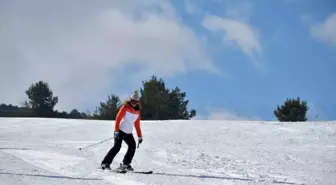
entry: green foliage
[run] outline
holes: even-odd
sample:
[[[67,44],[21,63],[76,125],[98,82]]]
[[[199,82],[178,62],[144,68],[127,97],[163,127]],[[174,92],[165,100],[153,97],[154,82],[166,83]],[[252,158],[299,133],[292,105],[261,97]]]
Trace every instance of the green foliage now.
[[[31,85],[25,92],[28,97],[28,101],[22,102],[20,107],[2,104],[0,106],[0,117],[44,117],[63,118],[86,119],[115,120],[118,112],[121,106],[121,100],[116,94],[110,94],[105,102],[101,102],[92,115],[89,113],[82,113],[75,109],[69,112],[54,110],[55,105],[58,103],[58,96],[54,97],[52,91],[49,86],[49,84],[43,81],[40,81]],[[180,88],[176,87],[170,90],[166,86],[164,81],[153,76],[149,80],[142,83],[143,87],[140,89],[141,97],[141,116],[142,120],[158,120],[181,119],[189,119],[196,116],[196,110],[192,109],[188,111],[189,100],[186,100],[186,92],[182,92]]]
[[[97,112],[95,114],[95,118],[105,120],[115,120],[115,119],[120,108],[121,102],[119,97],[114,94],[110,95],[109,94],[107,101],[105,102],[100,102],[100,106],[97,108]]]
[[[141,100],[142,108],[141,115],[141,119],[148,120],[160,120],[158,119],[164,120],[168,119],[168,115],[166,113],[167,108],[168,110],[169,91],[170,90],[165,87],[165,84],[162,79],[158,79],[154,76],[152,76],[152,77],[149,81],[143,82],[143,88],[140,89],[141,97],[140,102]]]
[[[141,117],[144,120],[157,120],[180,119],[189,119],[197,115],[195,110],[188,111],[187,108],[189,101],[185,100],[186,96],[186,93],[181,91],[177,86],[175,89],[170,90],[166,87],[164,81],[161,79],[157,79],[157,76],[152,76],[150,80],[143,82],[143,88],[140,89],[141,95],[141,102],[142,106]]]
[[[181,92],[181,90],[177,87],[174,88],[176,89],[172,89],[169,94],[169,99],[168,103],[169,107],[167,111],[169,116],[169,119],[189,119],[195,116],[196,116],[196,110],[192,109],[191,109],[190,113],[187,109],[188,107],[189,100],[185,100],[186,96],[186,92]]]
[[[306,114],[309,108],[306,101],[301,101],[299,97],[296,98],[298,99],[287,99],[281,107],[277,106],[277,108],[278,109],[274,110],[274,114],[277,118],[279,121],[286,122],[292,122],[307,121]]]
[[[65,111],[59,112],[60,111],[55,111],[54,115],[50,117],[59,118],[76,119],[88,119],[92,117],[90,115],[83,112],[80,112],[76,109],[74,109],[69,113]]]
[[[24,107],[13,106],[13,105],[0,104],[0,117],[33,117],[34,115],[32,110],[28,108]]]
[[[47,117],[62,118],[85,119],[115,120],[117,114],[121,106],[121,100],[116,94],[110,94],[105,102],[101,102],[92,115],[89,113],[80,112],[76,109],[74,109],[69,113],[65,111],[54,111],[54,107],[58,102],[58,96],[54,97],[52,91],[47,83],[43,81],[40,81],[31,85],[25,92],[28,97],[28,101],[21,102],[21,107],[10,105],[0,104],[0,117]],[[186,100],[187,94],[178,87],[171,89],[167,88],[165,83],[162,78],[158,79],[156,76],[152,76],[148,81],[143,81],[140,89],[141,97],[141,120],[163,120],[186,119],[190,119],[196,116],[196,110],[194,109],[188,110],[189,100]],[[293,122],[302,121],[307,121],[306,115],[309,108],[306,101],[301,101],[299,97],[296,99],[287,99],[281,107],[279,106],[274,110],[274,114],[279,121]]]
[[[38,117],[33,110],[33,109],[24,105],[21,107],[11,105],[1,104],[0,107],[0,117]],[[84,119],[89,119],[90,117],[90,115],[85,113],[81,113],[75,109],[74,109],[69,113],[68,113],[64,111],[60,112],[58,111],[54,111],[53,115],[48,117],[61,118],[65,118]]]
[[[76,109],[74,109],[70,112],[69,117],[72,118],[79,119],[83,117],[82,113],[81,113]]]
[[[54,107],[58,102],[58,97],[53,97],[53,93],[51,89],[49,88],[49,84],[45,82],[41,81],[31,85],[27,91],[26,89],[26,93],[29,99],[28,105],[29,103],[29,105],[33,110],[36,115],[40,117],[49,117],[54,115]]]

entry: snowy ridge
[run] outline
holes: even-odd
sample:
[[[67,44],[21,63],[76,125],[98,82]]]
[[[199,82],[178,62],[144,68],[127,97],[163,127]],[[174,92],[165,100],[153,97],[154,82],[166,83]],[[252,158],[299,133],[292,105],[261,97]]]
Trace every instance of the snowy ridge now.
[[[94,185],[109,184],[145,185],[150,184],[177,185],[182,184],[186,185],[193,184],[207,185],[212,184],[306,184],[327,185],[336,184],[336,122],[319,122],[287,123],[252,121],[198,121],[194,120],[186,121],[143,121],[142,126],[144,141],[137,150],[133,162],[133,168],[141,170],[153,170],[154,174],[150,175],[136,174],[118,174],[96,170],[105,154],[113,144],[113,140],[81,150],[77,149],[103,140],[112,136],[114,123],[110,121],[26,118],[0,118],[0,184],[8,185],[25,184],[65,184],[69,185],[80,184]],[[124,142],[122,148],[111,166],[117,166],[122,159],[127,147]]]

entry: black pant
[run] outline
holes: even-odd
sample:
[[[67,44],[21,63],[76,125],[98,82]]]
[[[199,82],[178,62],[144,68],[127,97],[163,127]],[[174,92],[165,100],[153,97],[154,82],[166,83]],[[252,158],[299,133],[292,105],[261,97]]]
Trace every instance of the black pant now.
[[[122,145],[122,141],[126,141],[125,142],[128,146],[128,148],[123,160],[123,163],[128,164],[130,164],[131,163],[135,153],[136,145],[135,140],[132,134],[127,134],[124,132],[123,131],[119,131],[119,136],[116,138],[114,138],[114,145],[108,152],[104,158],[102,162],[102,164],[108,164],[110,165],[118,152],[119,152]]]

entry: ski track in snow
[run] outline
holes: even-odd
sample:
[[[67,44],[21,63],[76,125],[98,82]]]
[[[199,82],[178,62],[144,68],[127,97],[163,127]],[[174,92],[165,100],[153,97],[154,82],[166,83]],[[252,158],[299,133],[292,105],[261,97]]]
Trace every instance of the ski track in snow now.
[[[96,170],[102,159],[113,144],[113,140],[81,150],[79,148],[101,141],[112,136],[114,121],[25,118],[0,118],[0,184],[8,185],[25,184],[29,185],[42,184],[46,185],[61,184],[72,185],[76,184],[95,185],[117,184],[138,185],[156,184],[161,185],[192,185],[197,184],[204,185],[271,184],[305,184],[328,185],[336,184],[336,122],[316,122],[290,123],[247,121],[143,121],[142,126],[144,141],[137,150],[132,165],[137,170],[153,170],[155,174],[150,175],[138,174],[119,174],[111,172],[103,172]],[[112,164],[115,168],[121,162],[126,150],[126,145],[124,142],[122,148]]]

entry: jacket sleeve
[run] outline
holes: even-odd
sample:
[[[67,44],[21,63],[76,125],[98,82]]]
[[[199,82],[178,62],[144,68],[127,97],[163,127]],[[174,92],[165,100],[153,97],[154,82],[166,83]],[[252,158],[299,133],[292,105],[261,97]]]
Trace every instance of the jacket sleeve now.
[[[126,110],[125,106],[122,106],[119,111],[116,117],[115,124],[115,129],[113,130],[118,131],[119,131],[120,127],[120,123],[122,119],[125,115],[126,114]]]
[[[142,137],[142,134],[140,124],[140,114],[135,122],[135,126],[138,137]]]

